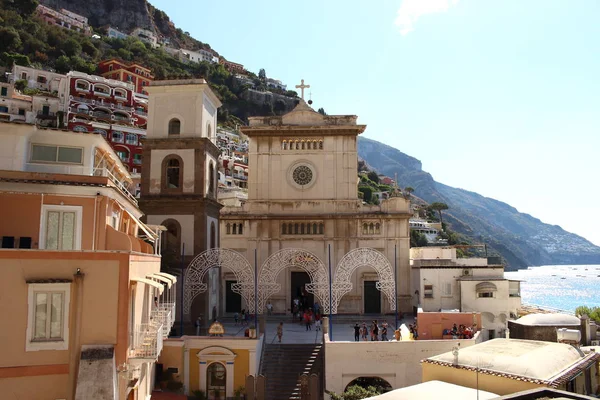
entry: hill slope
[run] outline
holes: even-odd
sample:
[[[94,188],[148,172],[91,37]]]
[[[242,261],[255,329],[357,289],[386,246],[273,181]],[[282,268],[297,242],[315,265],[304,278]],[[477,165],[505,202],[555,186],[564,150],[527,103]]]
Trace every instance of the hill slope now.
[[[430,174],[422,170],[420,161],[380,142],[360,137],[358,147],[359,156],[379,172],[392,177],[397,173],[400,187],[412,186],[415,190],[415,195],[429,202],[439,201],[447,203],[450,208],[446,213],[445,221],[449,223],[454,231],[467,235],[478,241],[488,244],[505,258],[510,268],[514,269],[534,265],[563,264],[600,263],[600,247],[594,245],[580,236],[567,232],[560,227],[546,224],[531,216],[520,212],[508,204],[465,190],[451,187],[435,181]]]

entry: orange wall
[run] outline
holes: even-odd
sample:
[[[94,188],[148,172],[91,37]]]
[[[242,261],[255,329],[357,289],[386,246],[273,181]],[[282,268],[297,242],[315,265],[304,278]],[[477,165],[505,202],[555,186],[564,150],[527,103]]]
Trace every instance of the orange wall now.
[[[10,194],[2,193],[0,196],[0,222],[0,236],[28,237],[32,237],[32,248],[38,248],[40,222],[41,202],[41,195],[32,195]]]
[[[422,312],[417,314],[417,319],[419,339],[442,339],[442,336],[435,335],[435,329],[431,329],[434,324],[441,324],[442,333],[444,329],[452,329],[453,324],[460,325],[464,325],[467,327],[472,327],[474,320],[477,324],[477,331],[481,328],[481,313],[458,313]]]

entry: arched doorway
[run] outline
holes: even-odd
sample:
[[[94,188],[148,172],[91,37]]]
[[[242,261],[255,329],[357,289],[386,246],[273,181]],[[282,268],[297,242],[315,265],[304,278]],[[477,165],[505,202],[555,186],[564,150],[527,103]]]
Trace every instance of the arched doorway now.
[[[207,384],[207,394],[209,399],[225,399],[226,393],[226,388],[227,376],[225,367],[222,363],[218,362],[213,362],[208,366],[206,374]]]
[[[205,277],[208,271],[214,268],[226,268],[234,273],[237,283],[233,285],[232,290],[240,294],[245,301],[250,312],[254,313],[254,271],[247,260],[238,252],[228,249],[213,248],[205,251],[194,258],[187,267],[185,274],[183,287],[184,293],[184,314],[186,319],[190,320],[192,313],[192,307],[196,309],[199,308],[193,304],[200,294],[207,291],[208,285],[205,281]],[[203,310],[201,305],[199,310],[195,311],[194,315],[199,314],[203,314],[208,310]],[[220,276],[215,282],[210,283],[219,285]]]
[[[366,296],[367,289],[376,289],[382,292],[387,297],[391,310],[395,311],[396,305],[394,300],[395,294],[395,282],[393,269],[388,259],[380,252],[371,248],[357,248],[349,252],[341,259],[335,272],[332,288],[332,314],[337,313],[337,309],[341,300],[344,295],[352,290],[353,286],[351,280],[352,275],[357,268],[362,267],[369,267],[376,270],[378,277],[378,281],[364,281],[364,289],[363,298],[365,302],[368,300]]]
[[[315,254],[303,249],[282,249],[270,256],[263,264],[259,272],[258,280],[259,284],[258,291],[258,313],[260,314],[264,312],[267,301],[274,294],[280,292],[281,286],[277,281],[279,275],[284,269],[289,269],[306,272],[311,283],[303,284],[305,291],[315,296],[322,306],[323,313],[329,313],[329,276],[324,264]]]
[[[392,385],[386,380],[380,377],[372,376],[366,376],[364,377],[359,377],[353,380],[345,387],[344,392],[347,392],[350,388],[354,386],[358,386],[369,391],[374,392],[373,394],[380,394],[385,393],[392,390]]]
[[[162,266],[161,269],[167,272],[173,269],[179,269],[181,253],[181,226],[177,220],[173,219],[167,219],[160,224],[166,228],[161,237],[161,256],[162,254],[161,262]]]

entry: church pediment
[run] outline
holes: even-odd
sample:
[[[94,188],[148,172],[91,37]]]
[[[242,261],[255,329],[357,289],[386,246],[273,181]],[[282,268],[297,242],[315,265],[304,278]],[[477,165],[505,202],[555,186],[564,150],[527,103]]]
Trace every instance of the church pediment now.
[[[286,114],[282,116],[282,124],[287,125],[325,125],[325,117],[321,114],[313,110],[305,101],[301,100],[297,106],[293,110]]]

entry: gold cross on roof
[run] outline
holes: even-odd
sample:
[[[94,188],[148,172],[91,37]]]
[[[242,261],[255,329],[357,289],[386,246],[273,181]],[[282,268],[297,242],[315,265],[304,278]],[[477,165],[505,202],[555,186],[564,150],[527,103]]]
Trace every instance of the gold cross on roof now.
[[[304,99],[304,89],[306,88],[310,88],[310,85],[305,85],[304,83],[304,79],[301,79],[301,84],[295,86],[296,88],[301,89],[301,98]]]

